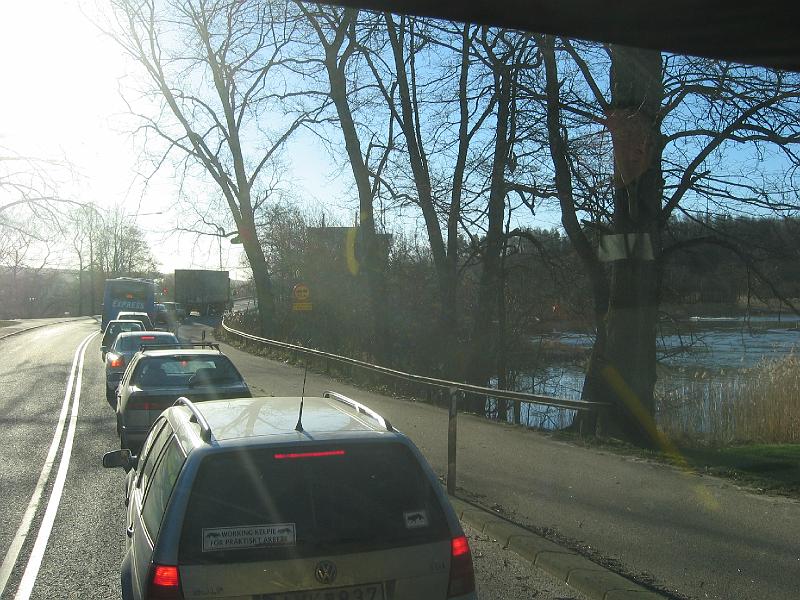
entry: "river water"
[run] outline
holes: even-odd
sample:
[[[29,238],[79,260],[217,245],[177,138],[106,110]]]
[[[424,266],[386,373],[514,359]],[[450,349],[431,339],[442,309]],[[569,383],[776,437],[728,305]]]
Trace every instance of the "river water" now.
[[[658,381],[656,387],[657,409],[669,414],[670,427],[678,423],[686,435],[703,434],[723,426],[719,422],[720,404],[736,397],[737,388],[750,370],[767,361],[779,360],[795,354],[800,348],[800,317],[774,314],[750,317],[693,317],[683,321],[662,324],[658,345]],[[579,399],[584,377],[583,365],[561,361],[517,375],[516,390],[543,395]],[[529,426],[546,429],[562,428],[570,424],[575,412],[539,405],[522,404],[521,421]],[[544,341],[590,349],[595,339],[589,334],[574,332],[555,332],[532,339],[536,343]],[[490,400],[487,406],[491,414],[496,411],[496,403]],[[731,429],[731,424],[724,424],[724,428]]]

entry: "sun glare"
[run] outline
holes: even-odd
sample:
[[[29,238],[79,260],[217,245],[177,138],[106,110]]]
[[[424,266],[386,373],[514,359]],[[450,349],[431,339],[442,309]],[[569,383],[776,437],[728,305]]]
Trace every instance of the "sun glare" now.
[[[132,123],[120,90],[131,83],[135,67],[116,44],[94,24],[104,22],[95,2],[44,0],[37,3],[0,1],[0,62],[5,83],[0,98],[0,145],[18,154],[66,162],[70,166],[53,173],[62,196],[107,206],[124,204],[127,213],[142,215],[137,221],[147,231],[154,232],[150,243],[171,248],[157,257],[165,271],[211,261],[218,267],[217,243],[213,239],[187,245],[186,240],[164,240],[165,231],[174,223],[169,200],[177,193],[170,173],[161,173],[146,184],[139,174],[149,172],[147,164],[142,163],[136,143],[130,134]],[[238,253],[234,250],[229,257],[229,268],[238,267]]]

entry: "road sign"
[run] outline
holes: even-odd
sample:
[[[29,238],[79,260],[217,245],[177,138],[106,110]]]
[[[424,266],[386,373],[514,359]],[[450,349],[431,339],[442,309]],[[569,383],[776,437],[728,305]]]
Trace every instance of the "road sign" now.
[[[307,285],[301,283],[296,285],[295,285],[292,291],[292,311],[305,312],[313,310],[312,303],[310,300],[310,291]]]
[[[294,286],[292,293],[293,300],[297,302],[302,302],[307,301],[310,297],[310,291],[307,285],[303,284],[298,284]]]

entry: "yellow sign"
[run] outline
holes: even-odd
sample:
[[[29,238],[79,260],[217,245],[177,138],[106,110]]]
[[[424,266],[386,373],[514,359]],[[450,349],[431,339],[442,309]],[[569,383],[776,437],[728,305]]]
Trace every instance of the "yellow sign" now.
[[[312,302],[294,302],[292,305],[292,310],[300,312],[311,311],[312,309]]]
[[[292,292],[293,300],[296,302],[305,302],[309,300],[310,296],[310,291],[307,285],[303,284],[298,284],[294,286]]]

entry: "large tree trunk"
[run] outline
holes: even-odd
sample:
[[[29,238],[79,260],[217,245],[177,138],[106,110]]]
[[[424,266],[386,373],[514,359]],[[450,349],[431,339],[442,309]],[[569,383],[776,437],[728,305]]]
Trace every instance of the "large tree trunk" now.
[[[239,227],[239,233],[245,253],[252,271],[259,317],[260,336],[273,337],[276,333],[274,293],[270,275],[263,249],[258,239],[253,220],[243,215]]]
[[[606,116],[613,141],[615,162],[614,191],[614,228],[617,245],[626,255],[611,257],[611,273],[608,312],[604,322],[605,332],[602,373],[602,399],[611,402],[614,407],[606,424],[609,432],[643,445],[653,446],[658,442],[653,422],[654,406],[653,394],[656,377],[656,326],[660,293],[657,260],[660,247],[659,220],[663,188],[661,165],[661,143],[658,115],[663,96],[661,53],[622,47],[612,47],[611,81],[612,100]]]
[[[553,37],[541,35],[540,42],[545,66],[548,134],[564,228],[589,275],[593,294],[597,335],[585,378],[582,398],[607,403],[612,407],[604,415],[601,426],[605,433],[626,438],[640,445],[653,446],[658,442],[653,419],[654,406],[653,393],[656,377],[656,330],[660,283],[656,265],[660,247],[659,215],[663,189],[661,166],[662,143],[658,116],[663,96],[661,56],[656,52],[612,46],[611,84],[612,98],[606,115],[613,142],[615,163],[613,236],[606,240],[613,251],[606,258],[609,262],[610,280],[606,278],[606,270],[579,224],[573,195],[567,143],[561,130],[559,84]],[[577,428],[594,430],[594,420],[580,415],[576,420]]]
[[[467,356],[459,352],[459,319],[458,298],[459,232],[465,171],[471,139],[470,124],[469,83],[471,37],[469,24],[465,24],[461,32],[461,51],[458,95],[459,105],[459,125],[458,148],[452,176],[452,189],[447,221],[446,264],[438,274],[444,281],[440,286],[442,293],[439,320],[441,333],[439,354],[443,359],[443,378],[456,380],[464,377]]]

